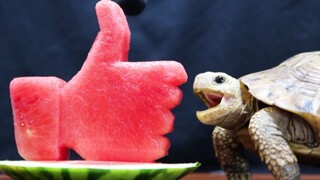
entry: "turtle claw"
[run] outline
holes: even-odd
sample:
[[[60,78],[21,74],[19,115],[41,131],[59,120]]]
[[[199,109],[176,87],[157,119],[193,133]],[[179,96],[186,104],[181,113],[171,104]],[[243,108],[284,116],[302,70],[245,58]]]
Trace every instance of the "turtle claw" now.
[[[300,180],[300,172],[299,167],[297,163],[293,163],[295,164],[288,164],[283,167],[284,170],[285,168],[284,174],[282,174],[278,171],[279,172],[273,172],[273,175],[274,173],[276,179],[283,180]]]

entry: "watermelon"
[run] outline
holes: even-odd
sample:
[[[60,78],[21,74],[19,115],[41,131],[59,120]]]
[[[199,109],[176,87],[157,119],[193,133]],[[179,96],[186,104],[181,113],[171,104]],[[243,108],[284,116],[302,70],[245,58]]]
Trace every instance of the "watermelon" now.
[[[167,155],[171,142],[164,136],[173,130],[174,116],[170,110],[179,104],[182,98],[182,92],[178,87],[187,81],[187,75],[183,66],[178,62],[172,60],[162,61],[152,61],[128,62],[128,57],[130,41],[130,32],[126,18],[121,8],[114,2],[107,0],[102,0],[96,4],[96,9],[100,30],[86,59],[80,71],[68,82],[56,77],[18,77],[13,79],[10,84],[10,95],[13,112],[15,136],[18,152],[26,160],[39,160],[43,161],[56,160],[67,160],[70,148],[86,160],[138,162],[153,162]]]
[[[0,169],[6,173],[7,175],[16,180],[28,180],[33,179],[44,180],[48,180],[52,179],[57,180],[95,180],[124,179],[128,180],[132,179],[143,180],[158,180],[171,180],[178,179],[195,170],[200,164],[196,162],[197,163],[164,164],[166,163],[127,163],[115,162],[93,161],[18,161],[0,161]]]

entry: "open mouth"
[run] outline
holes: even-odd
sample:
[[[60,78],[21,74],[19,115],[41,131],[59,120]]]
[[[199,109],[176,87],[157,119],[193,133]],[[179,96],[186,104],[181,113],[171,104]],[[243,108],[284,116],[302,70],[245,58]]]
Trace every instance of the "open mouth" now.
[[[210,108],[218,106],[221,102],[223,97],[223,94],[219,93],[209,92],[200,92],[196,94],[204,101],[206,105]]]

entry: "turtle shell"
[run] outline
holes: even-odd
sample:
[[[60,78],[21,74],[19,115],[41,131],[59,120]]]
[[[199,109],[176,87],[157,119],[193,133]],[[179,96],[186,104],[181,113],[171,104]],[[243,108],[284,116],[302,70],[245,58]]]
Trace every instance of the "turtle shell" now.
[[[249,74],[240,78],[240,79],[248,88],[250,93],[259,100],[267,104],[272,105],[297,114],[304,118],[315,128],[318,133],[320,133],[320,51],[312,52],[302,53],[292,57],[273,68],[267,70]]]

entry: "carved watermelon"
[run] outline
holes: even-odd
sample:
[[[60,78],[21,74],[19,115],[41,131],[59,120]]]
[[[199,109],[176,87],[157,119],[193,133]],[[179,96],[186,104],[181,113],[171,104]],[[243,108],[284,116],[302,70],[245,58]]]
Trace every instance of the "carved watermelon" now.
[[[171,109],[178,105],[182,98],[182,93],[178,86],[186,82],[188,76],[180,63],[173,61],[127,62],[130,39],[130,33],[126,19],[121,8],[114,2],[107,0],[103,0],[97,3],[96,8],[100,29],[96,39],[81,70],[68,82],[55,77],[22,77],[13,79],[10,85],[10,93],[14,119],[15,137],[19,153],[25,160],[63,160],[68,159],[68,149],[73,149],[83,158],[87,160],[120,161],[152,162],[168,154],[169,140],[164,136],[172,131],[174,119]]]

